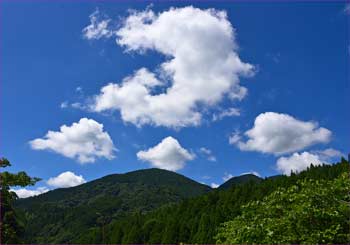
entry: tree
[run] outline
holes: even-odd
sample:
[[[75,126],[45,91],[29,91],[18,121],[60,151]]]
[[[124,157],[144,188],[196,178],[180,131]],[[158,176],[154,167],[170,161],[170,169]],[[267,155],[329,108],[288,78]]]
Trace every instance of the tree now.
[[[6,171],[1,173],[0,174],[0,180],[1,202],[1,219],[0,223],[1,231],[1,239],[0,244],[21,243],[20,235],[23,231],[23,227],[18,220],[17,215],[13,207],[14,202],[18,197],[15,192],[11,191],[10,188],[15,186],[19,186],[24,187],[29,185],[33,185],[41,179],[29,177],[25,172],[19,172],[15,174]],[[0,158],[0,167],[3,168],[11,166],[10,162],[5,158]]]
[[[242,207],[242,214],[230,221],[224,222],[215,238],[217,243],[233,244],[238,243],[259,243],[263,244],[282,243],[306,243],[310,244],[323,243],[349,243],[349,223],[350,209],[349,205],[350,197],[350,181],[348,173],[344,173],[337,178],[330,181],[319,179],[320,180],[305,179],[300,181],[288,188],[280,188],[275,191],[261,200],[251,202]]]

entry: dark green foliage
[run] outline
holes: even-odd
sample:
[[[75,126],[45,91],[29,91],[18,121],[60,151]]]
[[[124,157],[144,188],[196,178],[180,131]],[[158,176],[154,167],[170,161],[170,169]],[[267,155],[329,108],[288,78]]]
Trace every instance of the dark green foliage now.
[[[230,179],[221,185],[220,185],[218,189],[225,190],[223,189],[228,189],[235,185],[242,184],[244,184],[248,182],[259,182],[263,179],[253,174],[246,174],[240,176],[234,177]]]
[[[164,204],[180,201],[187,198],[203,194],[209,191],[210,187],[203,185],[176,173],[164,170],[156,169],[150,169],[136,171],[125,174],[117,174],[106,176],[102,178],[73,188],[59,189],[34,197],[23,199],[19,199],[16,204],[17,208],[25,213],[27,222],[25,238],[32,243],[69,243],[81,238],[81,243],[86,243],[86,241],[103,243],[106,238],[105,234],[106,224],[113,220],[117,220],[134,214],[141,215],[146,213]],[[142,238],[137,237],[137,230],[133,229],[128,232],[128,236],[125,237],[125,241],[135,241]]]
[[[311,166],[308,170],[296,175],[288,176],[281,176],[273,178],[267,178],[261,181],[249,181],[245,183],[234,185],[229,190],[216,190],[204,195],[194,198],[188,199],[178,204],[165,206],[145,215],[129,217],[112,222],[107,229],[108,243],[181,243],[201,244],[206,243],[212,244],[216,241],[214,238],[221,223],[231,220],[242,214],[241,206],[251,201],[261,200],[275,191],[279,188],[287,188],[295,185],[298,181],[305,180],[332,180],[341,174],[349,170],[349,164],[345,161],[334,165]],[[130,236],[130,233],[134,234],[136,229],[138,237]]]
[[[248,212],[244,207],[250,203],[273,202],[273,196],[281,190],[286,190],[293,195],[294,186],[298,186],[302,183],[323,183],[314,190],[325,188],[342,174],[349,172],[349,163],[343,159],[340,163],[332,165],[314,166],[298,174],[261,179],[251,179],[230,184],[231,188],[208,191],[210,188],[171,172],[159,170],[148,170],[150,175],[145,177],[143,170],[123,175],[113,175],[73,188],[57,190],[37,197],[19,201],[18,206],[25,209],[29,221],[27,237],[33,242],[77,243],[84,244],[92,243],[135,244],[146,243],[150,244],[171,243],[212,244],[216,242],[215,238],[222,223],[232,221]],[[324,209],[331,213],[336,209],[329,202],[324,201]],[[313,194],[317,197],[317,192],[312,194],[313,185],[309,184],[308,192],[303,193],[310,196],[312,204],[317,201],[312,201]],[[347,211],[342,206],[343,213],[335,217],[334,221],[342,222]],[[325,240],[319,239],[318,242],[335,242],[344,240],[331,240],[336,236],[327,235],[329,239]],[[287,216],[299,205],[294,205],[285,210],[283,216]],[[306,221],[301,219],[299,232],[303,232]],[[316,226],[321,231],[325,221],[317,217],[320,226]],[[253,205],[252,213],[259,209],[259,205]],[[335,197],[331,192],[326,192],[330,199]],[[302,235],[308,236],[310,230],[306,230]],[[345,228],[344,223],[340,223],[341,229]],[[261,219],[263,221],[263,211],[260,211]],[[286,241],[275,239],[275,243]],[[274,215],[278,215],[278,211],[274,210]],[[281,203],[274,202],[283,208]],[[338,230],[341,235],[343,230]]]
[[[24,187],[29,185],[33,185],[41,179],[36,178],[32,178],[28,176],[25,172],[20,172],[16,174],[10,173],[6,171],[0,173],[0,179],[1,183],[0,187],[1,191],[1,218],[0,222],[1,230],[1,244],[12,244],[24,242],[20,238],[24,230],[24,228],[21,223],[19,215],[15,211],[13,207],[14,202],[18,197],[13,191],[9,191],[11,187],[19,186]],[[10,162],[4,158],[0,158],[0,167],[6,167],[11,166]]]

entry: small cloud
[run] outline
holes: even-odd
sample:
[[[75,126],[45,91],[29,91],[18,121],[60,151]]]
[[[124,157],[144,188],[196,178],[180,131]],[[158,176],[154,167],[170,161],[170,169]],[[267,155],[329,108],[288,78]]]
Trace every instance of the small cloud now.
[[[327,164],[329,163],[322,161],[319,156],[319,155],[308,153],[310,152],[305,152],[301,153],[295,153],[288,157],[280,157],[277,161],[276,166],[277,164],[277,169],[282,173],[286,175],[290,175],[291,173],[292,172],[297,173],[306,169],[312,164],[315,166],[323,164],[323,163]]]
[[[83,92],[83,90],[81,86],[78,86],[75,90],[76,92],[81,93]]]
[[[46,187],[39,187],[33,190],[32,190],[25,188],[15,189],[11,189],[11,191],[15,192],[19,198],[25,198],[33,196],[36,196],[44,193],[49,191],[50,190]]]
[[[288,157],[282,157],[277,160],[277,169],[284,174],[289,175],[291,171],[294,172],[299,172],[308,168],[312,164],[315,166],[323,164],[327,164],[336,158],[339,158],[345,154],[335,149],[331,148],[328,148],[324,150],[319,150],[308,152],[299,153],[295,153]]]
[[[237,130],[235,132],[231,133],[231,135],[229,137],[229,144],[233,145],[237,143],[241,140],[240,132]]]
[[[211,176],[209,176],[205,175],[207,176],[202,176],[202,179],[209,180],[207,179],[211,179]]]
[[[61,103],[60,106],[61,109],[71,108],[75,109],[88,110],[88,108],[86,106],[79,102],[70,103],[67,101],[65,101]]]
[[[29,143],[32,149],[37,150],[50,150],[69,158],[75,159],[81,164],[95,162],[96,158],[103,157],[110,160],[114,158],[114,151],[117,151],[108,133],[103,130],[103,125],[91,119],[81,118],[78,123],[74,123],[70,126],[63,125],[60,127],[60,131],[50,131],[42,138],[38,138],[31,141]]]
[[[206,157],[208,161],[212,161],[215,162],[217,160],[215,156],[213,155],[211,150],[207,148],[203,147],[202,146],[199,150],[199,154],[200,153]]]
[[[311,152],[318,155],[320,159],[327,160],[331,160],[335,158],[339,158],[345,155],[341,152],[335,149],[331,148],[328,148],[324,150],[319,150]]]
[[[69,102],[65,101],[61,103],[60,106],[61,109],[64,109],[68,107],[68,103]]]
[[[271,112],[266,112],[259,115],[255,118],[254,126],[249,130],[244,133],[247,138],[246,142],[240,140],[240,136],[236,133],[232,134],[229,139],[230,144],[236,145],[241,151],[255,151],[265,153],[269,153],[277,155],[298,151],[319,143],[328,143],[331,138],[332,132],[325,128],[319,127],[317,122],[311,121],[301,121],[287,114]]]
[[[72,172],[68,171],[66,172],[64,172],[55,177],[50,178],[47,182],[47,184],[54,187],[61,188],[73,187],[81,184],[86,183],[86,182],[82,175],[76,175]]]
[[[163,139],[159,144],[144,151],[139,151],[137,154],[138,159],[145,161],[150,162],[152,166],[159,168],[168,170],[172,171],[176,171],[182,169],[185,165],[186,162],[194,159],[195,155],[191,153],[180,145],[178,141],[174,138],[169,136]]]
[[[233,177],[234,177],[232,174],[225,172],[223,177],[222,178],[224,182],[225,182],[232,178]]]
[[[208,149],[204,147],[201,147],[199,151],[202,153],[209,155],[211,154],[211,150]]]
[[[212,183],[210,184],[211,188],[218,188],[219,186],[219,185],[215,183]]]
[[[80,103],[78,102],[74,102],[76,103],[72,103],[70,106],[75,109],[82,109],[82,110],[86,109],[86,107]]]
[[[236,108],[232,108],[234,107],[230,108],[229,108],[225,110],[224,110],[217,114],[213,114],[212,121],[217,121],[221,120],[226,117],[240,116],[240,110]]]
[[[208,156],[207,160],[209,161],[216,162],[217,160],[215,156]]]
[[[97,9],[89,16],[90,18],[90,25],[86,26],[82,31],[83,35],[84,38],[90,40],[95,39],[97,40],[103,38],[108,38],[113,36],[114,32],[109,28],[109,24],[111,20],[105,16],[102,15],[98,9]]]

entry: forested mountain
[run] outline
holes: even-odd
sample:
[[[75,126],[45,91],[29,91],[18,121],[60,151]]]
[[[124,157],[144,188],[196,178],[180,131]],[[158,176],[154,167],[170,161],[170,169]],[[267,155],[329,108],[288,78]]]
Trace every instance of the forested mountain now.
[[[298,174],[263,179],[250,175],[231,179],[221,188],[215,190],[172,172],[155,169],[137,171],[122,175],[112,175],[73,188],[56,190],[36,197],[20,200],[17,204],[18,211],[23,209],[27,220],[25,241],[33,243],[79,243],[83,244],[94,243],[150,243],[154,244],[165,243],[193,243],[205,244],[238,242],[243,243],[270,243],[267,241],[290,243],[301,243],[306,241],[312,243],[345,243],[348,238],[345,232],[348,227],[349,206],[332,204],[330,200],[323,202],[318,199],[327,196],[337,198],[339,202],[346,202],[350,200],[344,193],[348,190],[344,178],[349,172],[349,163],[343,158],[339,163],[331,165],[313,166]],[[273,224],[293,224],[287,213],[296,219],[299,215],[306,217],[295,230],[300,231],[315,231],[306,227],[309,220],[318,223],[316,235],[308,240],[295,240],[292,236],[279,239],[270,234],[283,234],[283,230],[275,232]],[[255,228],[255,232],[250,238],[236,236],[242,240],[233,240],[230,235],[258,222],[253,215],[243,223],[245,215],[257,213],[262,221],[269,205],[276,211],[266,222],[271,225],[263,230]],[[293,200],[315,208],[315,212],[308,211],[311,216],[305,216],[297,205],[293,205]],[[290,200],[283,216],[288,221],[282,222],[276,210],[284,207],[284,200]],[[338,214],[328,217],[319,216],[311,217],[314,213]],[[263,234],[271,235],[270,241]],[[291,195],[281,195],[285,192]],[[333,228],[334,223],[339,225]],[[287,229],[294,230],[293,226]],[[313,188],[315,193],[311,195]]]
[[[309,169],[298,174],[293,174],[290,176],[282,176],[274,178],[267,178],[261,181],[249,181],[244,184],[234,185],[227,190],[214,190],[204,195],[185,200],[181,203],[162,207],[145,215],[137,213],[123,219],[115,220],[104,229],[100,227],[93,228],[82,237],[72,240],[76,243],[147,243],[156,244],[163,243],[168,244],[172,243],[211,244],[225,240],[217,237],[219,229],[223,223],[232,220],[241,215],[244,205],[276,195],[275,192],[279,192],[280,188],[292,189],[301,181],[311,181],[307,190],[312,190],[313,182],[326,181],[331,181],[343,174],[349,174],[349,163],[343,159],[340,163],[315,167],[311,165]],[[348,215],[349,211],[349,207],[338,214],[342,218],[339,224],[340,240],[332,240],[332,236],[326,241],[332,243],[345,243],[347,238],[342,232],[349,230]],[[324,189],[319,188],[314,190],[326,194],[332,198],[337,195],[336,189],[332,189],[326,193]],[[316,210],[316,212],[322,213],[332,209],[328,202],[321,208]],[[247,243],[258,243],[265,240],[252,237]],[[323,241],[318,237],[308,240],[309,243],[320,243]],[[291,213],[303,214],[292,209],[297,207],[295,205],[284,212]],[[324,232],[333,234],[338,232],[334,228],[325,226],[329,230]],[[286,243],[295,243],[291,236],[291,240],[282,240]],[[327,189],[327,183],[322,183],[323,187]],[[307,227],[298,227],[307,231]],[[309,197],[303,194],[302,196],[306,199]],[[255,219],[257,226],[259,226],[259,222]],[[283,209],[284,205],[278,204]],[[277,238],[274,243],[279,243]],[[250,210],[251,214],[256,211]],[[318,203],[323,204],[319,199]],[[320,222],[323,225],[328,223]],[[313,198],[312,202],[316,202]],[[303,225],[308,224],[304,222]]]
[[[124,174],[117,174],[109,175],[76,187],[54,190],[41,195],[24,199],[19,199],[16,203],[16,207],[26,219],[26,238],[28,242],[55,243],[65,243],[77,238],[78,234],[83,234],[88,228],[107,223],[114,219],[119,219],[135,212],[143,214],[160,206],[169,203],[174,203],[190,197],[197,196],[208,192],[211,188],[171,171],[156,169],[148,169],[135,171]]]
[[[233,177],[228,180],[221,185],[220,185],[218,189],[228,189],[235,185],[240,184],[244,184],[251,181],[252,182],[259,182],[263,179],[253,174],[244,174],[244,175]]]

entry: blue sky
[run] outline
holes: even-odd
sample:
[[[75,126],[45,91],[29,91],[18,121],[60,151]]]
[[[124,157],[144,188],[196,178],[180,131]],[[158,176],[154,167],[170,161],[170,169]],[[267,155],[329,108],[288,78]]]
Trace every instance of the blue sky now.
[[[165,27],[167,31],[173,27],[164,16],[179,18],[187,4],[174,2],[160,3],[97,2],[19,2],[1,1],[1,156],[7,157],[13,164],[9,171],[25,171],[29,174],[44,179],[31,189],[39,187],[56,188],[64,185],[48,185],[48,180],[68,171],[74,173],[73,179],[80,175],[87,181],[114,173],[120,173],[157,166],[162,166],[209,185],[222,183],[224,176],[234,176],[253,171],[257,172],[263,177],[282,173],[293,168],[300,170],[306,167],[306,163],[299,166],[296,161],[334,162],[349,151],[349,118],[347,96],[349,92],[349,66],[348,13],[344,3],[225,3],[195,2],[189,10],[185,23],[173,28],[181,33],[183,25],[190,25],[195,19],[200,23],[213,20],[212,29],[201,29],[198,46],[190,42],[191,34],[174,37],[176,31],[161,35],[146,33],[149,41],[134,40],[133,33],[144,32],[143,28],[127,27],[124,21],[129,17],[153,13],[153,18],[141,24]],[[213,84],[213,92],[208,88],[191,90],[187,96],[197,98],[189,102],[179,96],[169,109],[159,115],[137,100],[133,106],[126,100],[113,101],[102,109],[98,109],[98,98],[105,99],[99,90],[111,82],[119,87],[111,92],[119,93],[123,87],[122,80],[135,78],[135,72],[143,67],[162,84],[151,91],[149,97],[163,93],[177,82],[178,77],[170,75],[165,80],[159,68],[162,63],[171,61],[174,57],[193,66],[194,81],[205,84]],[[82,146],[95,136],[108,135],[104,142],[99,142],[106,151],[99,156],[90,153],[75,151],[69,140],[53,148],[44,136],[49,130],[59,132],[62,125],[71,126],[82,118],[91,119],[104,127],[96,135],[82,139]],[[238,56],[241,63],[253,66],[235,68],[222,66],[206,69],[199,68],[204,61],[190,52],[197,49],[202,52],[213,50],[213,67],[224,60],[222,52]],[[236,69],[232,74],[239,78],[224,77],[222,81],[248,89],[243,99],[229,99],[228,89],[217,90],[218,79],[214,78],[220,67],[226,72]],[[223,28],[217,40],[213,36],[218,27],[227,27],[227,23],[236,30],[231,34],[236,41],[228,44],[220,38],[231,32]],[[202,116],[200,120],[191,120],[184,123],[175,122],[165,123],[173,114],[179,122],[191,113]],[[78,158],[79,154],[92,156],[94,162],[82,163]],[[220,97],[208,103],[207,96],[221,90]],[[150,106],[162,106],[170,101],[168,96],[157,105],[150,101]],[[108,26],[98,30],[97,24],[107,20]],[[185,77],[177,84],[195,84]],[[189,47],[188,57],[179,55],[185,47]],[[123,28],[129,28],[130,32],[115,34]],[[137,49],[127,52],[127,48],[132,49],[133,42],[137,42]],[[159,47],[164,44],[169,45],[162,54]],[[32,144],[34,139],[41,139],[40,146]],[[248,136],[243,133],[255,127],[254,131]],[[125,98],[138,97],[133,91]],[[187,68],[175,67],[175,72],[180,72]],[[96,18],[95,27],[91,21],[92,13]],[[155,148],[164,139],[170,136],[169,140]],[[116,43],[116,39],[124,41],[125,46]],[[220,11],[226,11],[227,16],[219,16]],[[83,29],[90,25],[90,35]],[[61,152],[64,146],[68,147],[65,154]],[[209,69],[212,80],[200,79],[209,77]],[[173,6],[179,11],[168,11]],[[228,113],[233,107],[236,113]],[[287,143],[286,138],[296,144]],[[188,110],[181,114],[186,105]],[[226,116],[215,120],[221,114]],[[280,159],[280,169],[276,165]],[[209,13],[208,8],[216,9]],[[148,42],[150,46],[142,48]],[[137,119],[131,118],[136,113]]]

